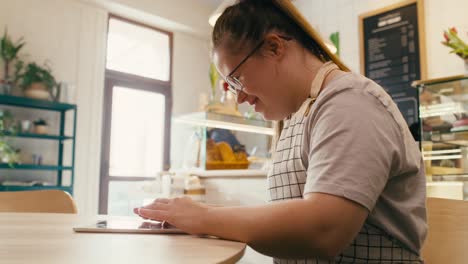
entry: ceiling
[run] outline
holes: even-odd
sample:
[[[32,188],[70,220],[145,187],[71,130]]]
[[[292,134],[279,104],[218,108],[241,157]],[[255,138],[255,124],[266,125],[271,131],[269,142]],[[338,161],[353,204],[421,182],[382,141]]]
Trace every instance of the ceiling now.
[[[223,1],[224,0],[196,0],[210,6],[214,9],[220,5]]]

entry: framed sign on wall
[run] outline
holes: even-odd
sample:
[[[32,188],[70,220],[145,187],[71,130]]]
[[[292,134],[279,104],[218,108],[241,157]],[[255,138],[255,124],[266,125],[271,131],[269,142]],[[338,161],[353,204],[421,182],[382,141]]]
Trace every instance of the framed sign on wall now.
[[[420,140],[418,91],[410,85],[415,80],[425,79],[427,74],[426,63],[426,58],[424,22],[424,0],[409,0],[366,13],[359,16],[360,40],[361,73],[381,85],[393,98],[406,120],[415,139]]]

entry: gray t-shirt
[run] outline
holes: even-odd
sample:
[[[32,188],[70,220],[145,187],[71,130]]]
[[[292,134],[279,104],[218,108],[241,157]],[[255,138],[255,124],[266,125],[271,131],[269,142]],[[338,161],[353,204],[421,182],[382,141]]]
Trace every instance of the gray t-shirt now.
[[[269,174],[269,188],[272,201],[300,198],[306,193],[317,192],[331,194],[349,199],[367,208],[370,212],[365,225],[356,239],[362,234],[372,238],[372,232],[388,234],[389,241],[397,240],[397,244],[409,250],[406,254],[419,253],[427,232],[425,200],[426,196],[424,165],[418,145],[414,140],[402,115],[390,96],[376,83],[358,74],[347,73],[328,83],[308,112],[304,114],[310,102],[306,101],[299,111],[287,120],[275,151],[273,167]],[[371,241],[366,250],[369,257],[369,248],[376,247]],[[379,258],[383,258],[380,244]],[[392,254],[395,247],[392,241]],[[408,259],[415,258],[409,255]]]

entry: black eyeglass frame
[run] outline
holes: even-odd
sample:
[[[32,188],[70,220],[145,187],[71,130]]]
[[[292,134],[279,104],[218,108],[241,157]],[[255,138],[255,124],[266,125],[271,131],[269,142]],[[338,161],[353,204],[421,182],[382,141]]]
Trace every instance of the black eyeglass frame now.
[[[264,39],[258,43],[240,62],[226,77],[225,81],[227,82],[228,86],[228,90],[234,94],[237,98],[239,92],[243,92],[244,86],[240,80],[232,75],[254,54],[262,47],[265,42],[265,39]],[[289,41],[293,39],[290,37],[279,35],[279,37],[287,41]]]

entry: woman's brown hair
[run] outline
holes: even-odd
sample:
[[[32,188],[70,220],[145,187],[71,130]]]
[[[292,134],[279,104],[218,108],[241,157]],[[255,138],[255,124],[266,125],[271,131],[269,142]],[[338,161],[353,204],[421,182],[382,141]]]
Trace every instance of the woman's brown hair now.
[[[240,49],[251,47],[262,41],[265,35],[272,31],[276,31],[291,37],[297,41],[305,48],[323,62],[332,61],[342,70],[349,71],[347,67],[332,53],[328,49],[320,36],[293,5],[290,0],[239,0],[236,4],[228,7],[217,20],[212,35],[212,43],[214,50],[223,44],[233,53],[237,53]],[[278,139],[283,127],[283,122],[279,121],[276,125],[276,139]]]

